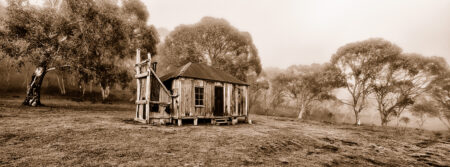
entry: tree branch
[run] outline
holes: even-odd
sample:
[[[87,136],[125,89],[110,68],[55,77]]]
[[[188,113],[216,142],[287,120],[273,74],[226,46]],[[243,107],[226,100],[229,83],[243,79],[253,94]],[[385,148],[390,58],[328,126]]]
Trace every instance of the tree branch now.
[[[58,68],[71,67],[70,65],[62,65],[64,66],[54,67],[49,68],[45,71],[47,72],[55,70]]]

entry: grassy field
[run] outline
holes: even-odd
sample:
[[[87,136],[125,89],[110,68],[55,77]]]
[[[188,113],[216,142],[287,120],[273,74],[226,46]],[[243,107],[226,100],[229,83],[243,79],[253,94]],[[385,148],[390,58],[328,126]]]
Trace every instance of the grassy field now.
[[[214,126],[205,124],[197,126],[186,124],[180,127],[174,126],[150,126],[133,122],[134,104],[92,104],[88,102],[74,102],[66,100],[44,99],[44,103],[49,107],[32,108],[20,106],[21,98],[0,98],[0,166],[450,166],[450,134],[446,132],[436,132],[413,129],[401,129],[370,126],[337,125],[314,122],[303,122],[288,118],[251,115],[254,124],[240,124],[233,126]]]

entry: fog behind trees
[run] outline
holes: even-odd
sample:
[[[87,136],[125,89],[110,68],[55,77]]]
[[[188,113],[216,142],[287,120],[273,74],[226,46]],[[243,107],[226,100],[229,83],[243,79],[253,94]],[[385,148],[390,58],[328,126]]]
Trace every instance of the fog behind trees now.
[[[273,67],[286,68],[293,64],[302,64],[323,63],[329,61],[329,57],[341,46],[347,43],[374,37],[382,37],[398,45],[406,52],[416,52],[428,56],[440,56],[450,61],[450,7],[450,1],[444,0],[429,1],[425,0],[399,0],[395,1],[385,0],[372,1],[368,0],[361,1],[347,0],[340,1],[326,0],[286,0],[274,2],[270,0],[233,0],[221,1],[199,0],[190,1],[176,0],[154,1],[150,0],[145,2],[152,16],[149,20],[158,27],[165,27],[171,31],[180,24],[193,24],[205,16],[227,19],[231,24],[242,31],[247,31],[251,33],[255,44],[259,49],[263,67]]]

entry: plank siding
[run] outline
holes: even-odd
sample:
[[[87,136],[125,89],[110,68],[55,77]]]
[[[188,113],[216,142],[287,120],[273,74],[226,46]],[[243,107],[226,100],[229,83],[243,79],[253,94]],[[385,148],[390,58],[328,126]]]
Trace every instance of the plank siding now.
[[[173,83],[174,89],[175,90],[177,94],[175,95],[177,95],[175,103],[176,110],[175,113],[176,118],[180,117],[181,107],[182,107],[181,104],[182,91],[181,90],[181,81],[178,79],[173,81],[176,83]]]
[[[227,98],[227,91],[228,93],[227,88],[227,84],[223,84],[224,92],[224,96],[223,100],[224,106],[224,116],[228,116],[229,115],[228,112],[227,107],[228,109]]]
[[[207,82],[208,88],[208,90],[209,96],[207,96],[208,100],[208,105],[210,106],[207,106],[206,111],[207,112],[206,116],[210,116],[211,117],[213,116],[214,104],[214,82]]]
[[[244,110],[243,115],[248,115],[248,91],[247,86],[243,86],[243,90],[244,104]]]
[[[140,87],[139,92],[140,90],[140,96],[138,100],[144,100],[145,98],[146,93],[145,95],[146,87],[145,89],[146,83],[146,79],[143,78],[139,79],[140,85]]]
[[[185,98],[186,100],[185,96],[186,92],[184,91],[186,90],[183,85],[184,85],[184,78],[183,78],[181,79],[180,80],[180,108],[179,117],[181,117],[185,116]]]
[[[191,104],[192,99],[191,92],[192,94],[191,89],[192,85],[191,84],[191,79],[185,79],[183,83],[185,84],[181,85],[185,88],[184,101],[185,108],[184,115],[186,116],[190,116]]]
[[[232,115],[237,115],[236,108],[236,85],[233,84],[232,86],[231,95],[231,99],[230,97],[231,103],[231,107]]]
[[[214,117],[214,100],[215,96],[214,91],[216,86],[223,87],[223,106],[224,116],[244,116],[247,112],[247,86],[245,86],[227,83],[215,82],[205,80],[186,78],[179,78],[173,80],[172,88],[173,94],[178,96],[174,98],[172,103],[170,116],[177,118],[188,117],[203,117],[210,118]],[[204,93],[203,106],[195,106],[195,87],[203,87]],[[163,101],[169,100],[171,102],[172,100],[170,96],[168,97],[163,96],[164,93],[161,90],[160,95],[160,100]],[[239,88],[241,92],[240,95],[243,97],[239,97],[238,90]],[[242,108],[238,108],[242,105]],[[243,112],[239,112],[240,109]]]
[[[226,86],[227,84],[227,97],[226,95],[227,103],[227,109],[228,115],[232,115],[231,106],[232,89],[232,84],[228,84],[227,82]]]
[[[230,100],[231,94],[230,92],[231,88],[230,84],[224,84],[227,85],[227,94],[225,96],[227,107],[226,106],[228,115],[231,115],[230,105],[231,106]]]
[[[238,115],[237,110],[237,93],[238,87],[237,85],[233,85],[233,91],[231,101],[232,99],[232,108],[231,106],[233,113],[233,115]]]
[[[204,112],[205,112],[204,116],[209,117],[207,116],[212,116],[211,111],[212,113],[212,106],[211,104],[212,100],[212,96],[211,94],[213,93],[211,88],[212,84],[211,82],[205,81],[205,90],[204,95],[205,99],[204,103],[205,101],[205,105]]]
[[[191,99],[190,93],[191,95],[190,86],[191,88],[190,80],[188,79],[182,79],[182,85],[183,97],[182,101],[183,107],[182,116],[189,116],[190,104]]]
[[[171,116],[176,117],[178,117],[178,113],[179,103],[178,105],[179,99],[178,100],[179,96],[178,85],[178,80],[174,80],[171,86],[173,87],[169,89],[173,90],[172,91],[172,94],[176,96],[177,97],[173,98],[172,106],[171,111]]]
[[[193,79],[188,79],[187,85],[188,91],[190,93],[187,93],[188,97],[187,95],[188,100],[187,98],[188,111],[187,109],[188,116],[194,116],[195,114],[195,106],[194,108],[195,103],[193,102],[195,102],[194,87]]]
[[[224,100],[223,104],[224,102],[224,116],[228,116],[229,114],[228,105],[229,107],[228,102],[228,98],[227,100],[228,95],[228,91],[227,87],[228,89],[228,84],[224,84],[224,97],[223,102]]]

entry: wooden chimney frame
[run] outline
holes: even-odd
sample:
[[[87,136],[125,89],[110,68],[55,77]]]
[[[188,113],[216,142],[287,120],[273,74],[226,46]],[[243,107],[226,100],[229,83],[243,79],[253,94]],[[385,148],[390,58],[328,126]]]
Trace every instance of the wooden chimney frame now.
[[[171,118],[167,116],[165,117],[158,116],[154,117],[159,113],[163,113],[166,108],[170,108],[171,103],[174,96],[170,93],[156,74],[156,73],[152,68],[151,54],[149,52],[147,55],[147,59],[141,62],[141,56],[140,49],[136,49],[136,60],[135,69],[136,73],[135,77],[137,85],[136,104],[136,115],[135,120],[139,122],[150,124],[151,123],[155,123],[160,124],[164,122],[160,119],[170,119],[166,121],[171,121]],[[166,95],[160,95],[165,97],[159,97],[157,101],[152,101],[150,97],[151,91],[151,83],[152,75],[155,77],[160,85],[160,88],[162,92],[166,93]],[[157,113],[150,113],[151,108],[150,107],[151,104],[155,104],[159,106]],[[141,71],[142,67],[145,70]],[[145,85],[142,84],[145,83]]]

